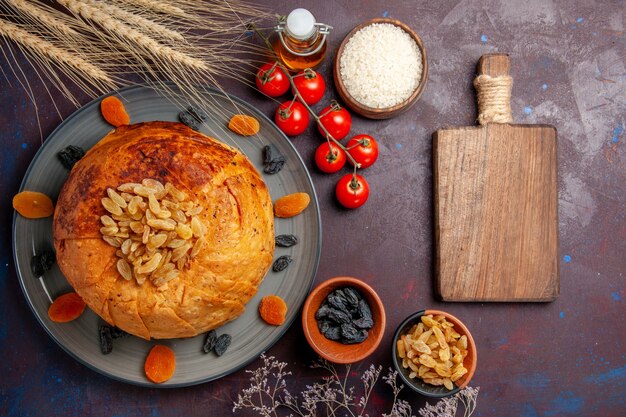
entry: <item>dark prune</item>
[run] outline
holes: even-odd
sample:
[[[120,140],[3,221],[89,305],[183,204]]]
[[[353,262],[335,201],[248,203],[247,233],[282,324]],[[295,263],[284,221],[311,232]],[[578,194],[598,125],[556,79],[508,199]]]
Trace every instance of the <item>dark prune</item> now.
[[[202,349],[204,353],[210,353],[215,347],[217,339],[217,334],[215,330],[209,330],[211,331],[207,332],[205,340]]]
[[[277,258],[273,264],[272,269],[274,272],[278,272],[282,271],[288,267],[289,265],[293,260],[291,256],[287,255],[284,255]]]
[[[283,167],[286,161],[286,159],[278,150],[274,145],[266,145],[264,148],[264,166],[265,164],[264,172],[268,174],[274,174],[280,171]]]
[[[283,247],[289,247],[293,246],[298,243],[298,240],[296,236],[289,234],[283,234],[275,237],[275,242],[276,246]]]
[[[107,325],[99,325],[99,341],[100,345],[101,353],[106,355],[112,352],[113,346],[111,331],[111,326]]]
[[[117,339],[128,336],[130,334],[125,331],[115,326],[110,326],[110,332],[111,336],[113,339]]]
[[[181,122],[190,128],[197,131],[199,130],[199,123],[198,121],[193,115],[186,111],[183,111],[179,113],[178,117],[180,121]]]
[[[317,323],[319,331],[323,334],[331,327],[331,323],[329,321],[325,320],[319,320]]]
[[[330,326],[324,333],[325,337],[331,340],[339,340],[341,337],[341,327],[337,326]]]
[[[362,298],[359,292],[355,289],[350,287],[347,287],[342,289],[349,308],[352,309],[356,309],[358,305],[359,302]]]
[[[208,115],[205,111],[198,107],[194,106],[190,106],[187,108],[187,112],[196,119],[200,123],[204,122],[208,120]]]
[[[55,262],[55,251],[45,250],[47,251],[43,251],[37,255],[34,255],[31,259],[30,265],[32,273],[35,277],[39,277],[43,275],[47,271],[51,269]]]
[[[214,349],[213,349],[216,355],[221,356],[226,352],[231,343],[232,339],[232,337],[228,334],[223,334],[216,339]]]
[[[333,321],[338,324],[347,323],[351,322],[351,318],[349,314],[346,312],[332,308],[330,308],[327,317],[329,320]]]
[[[60,160],[63,166],[69,170],[71,170],[75,164],[77,162],[85,155],[85,151],[81,147],[73,145],[71,145],[58,152],[57,156]]]

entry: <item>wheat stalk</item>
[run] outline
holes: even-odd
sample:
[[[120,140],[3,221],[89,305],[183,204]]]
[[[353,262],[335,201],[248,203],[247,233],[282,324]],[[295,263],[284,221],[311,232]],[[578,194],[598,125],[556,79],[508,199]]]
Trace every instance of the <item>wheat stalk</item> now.
[[[143,0],[113,0],[119,3],[129,6],[138,8],[154,12],[173,16],[184,17],[187,15],[184,10],[171,4],[166,3],[161,1]]]
[[[99,7],[95,7],[84,1],[72,0],[56,0],[74,14],[98,24],[111,35],[117,37],[125,39],[144,51],[154,58],[162,61],[181,64],[187,67],[201,71],[208,71],[207,65],[202,60],[189,56],[170,47],[162,44],[152,38],[103,12]]]
[[[178,42],[185,42],[184,36],[180,33],[174,30],[169,29],[160,24],[154,22],[139,15],[131,13],[113,5],[107,4],[94,0],[83,0],[82,2],[89,6],[96,8],[113,18],[135,26],[147,31],[164,39],[171,40]]]
[[[25,48],[34,52],[43,57],[48,57],[51,61],[71,68],[86,75],[90,78],[103,82],[115,87],[115,82],[102,70],[81,58],[76,56],[44,39],[30,33],[14,24],[0,18],[0,35],[11,40]]]
[[[32,2],[28,2],[25,0],[7,0],[10,5],[25,16],[40,22],[50,30],[55,30],[66,36],[73,37],[82,36],[67,24],[61,21],[58,17],[47,11],[42,7],[35,6]]]

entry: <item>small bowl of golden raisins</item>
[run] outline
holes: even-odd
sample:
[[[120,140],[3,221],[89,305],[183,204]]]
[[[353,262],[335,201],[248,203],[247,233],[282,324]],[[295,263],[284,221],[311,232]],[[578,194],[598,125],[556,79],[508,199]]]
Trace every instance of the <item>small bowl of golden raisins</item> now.
[[[426,396],[440,398],[446,397],[456,393],[468,385],[475,372],[477,361],[477,354],[475,342],[469,331],[461,321],[449,313],[437,310],[422,310],[413,314],[404,320],[396,330],[392,347],[392,360],[402,380],[415,391]]]

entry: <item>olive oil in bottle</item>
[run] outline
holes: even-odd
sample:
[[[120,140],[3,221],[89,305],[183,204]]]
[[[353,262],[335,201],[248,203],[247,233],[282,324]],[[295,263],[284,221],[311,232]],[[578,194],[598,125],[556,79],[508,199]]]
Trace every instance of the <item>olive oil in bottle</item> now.
[[[275,27],[276,35],[273,41],[273,48],[279,60],[292,72],[297,72],[307,68],[315,68],[319,66],[325,57],[327,46],[326,38],[332,27],[321,23],[316,23],[315,17],[306,9],[299,8],[292,11],[283,22],[281,22]]]

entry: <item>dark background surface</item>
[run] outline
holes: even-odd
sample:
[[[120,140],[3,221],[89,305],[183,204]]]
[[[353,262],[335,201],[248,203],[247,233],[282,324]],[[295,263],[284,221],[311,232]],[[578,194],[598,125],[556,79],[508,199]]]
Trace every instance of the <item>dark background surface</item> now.
[[[333,191],[340,174],[324,175],[316,171],[311,157],[321,138],[313,127],[293,141],[309,167],[320,199],[324,241],[316,284],[336,275],[354,275],[373,285],[387,307],[387,331],[381,346],[370,358],[354,365],[348,380],[357,385],[360,373],[372,363],[389,368],[392,333],[404,317],[422,308],[444,309],[460,317],[473,333],[478,345],[478,367],[471,385],[480,387],[476,416],[626,416],[626,330],[623,322],[626,255],[624,140],[626,91],[624,1],[502,1],[381,2],[375,1],[302,2],[320,21],[333,25],[328,57],[319,71],[330,81],[332,57],[342,38],[352,27],[367,19],[384,16],[404,21],[421,35],[428,52],[430,76],[422,98],[409,112],[388,121],[375,121],[354,117],[352,133],[369,133],[378,139],[382,150],[378,163],[363,172],[373,191],[367,204],[356,211],[341,210],[334,201]],[[432,280],[433,257],[431,135],[438,127],[475,124],[476,110],[472,79],[481,53],[510,52],[514,82],[512,106],[516,123],[553,123],[559,132],[558,170],[561,295],[549,304],[440,303],[434,298]],[[113,381],[76,362],[50,339],[32,314],[19,287],[12,259],[10,232],[13,212],[9,203],[41,142],[33,105],[11,75],[0,80],[1,206],[0,231],[0,370],[0,416],[155,416],[230,415],[236,394],[248,385],[248,375],[243,370],[213,382],[182,389],[165,390],[140,388]],[[308,368],[314,358],[297,322],[268,353],[288,363],[293,374],[286,379],[292,394],[319,380],[322,373]],[[226,82],[226,90],[248,100],[268,115],[274,114],[275,104],[246,87]],[[36,99],[44,138],[61,122],[50,100],[44,95]],[[370,416],[387,412],[391,397],[387,386],[380,382],[371,401]],[[401,396],[413,405],[414,415],[427,399],[405,390]],[[294,7],[287,1],[266,1],[271,10],[285,14]],[[60,113],[66,118],[76,109],[70,104],[58,99]],[[336,95],[332,89],[315,109],[319,110]],[[10,74],[5,58],[0,58],[4,72]],[[260,366],[261,360],[250,363],[248,370]]]

